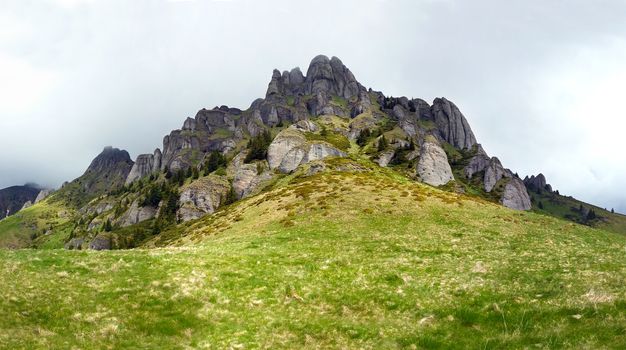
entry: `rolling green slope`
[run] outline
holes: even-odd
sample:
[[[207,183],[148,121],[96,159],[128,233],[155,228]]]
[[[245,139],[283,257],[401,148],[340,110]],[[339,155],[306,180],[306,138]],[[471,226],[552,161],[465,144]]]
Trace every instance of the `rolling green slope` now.
[[[537,212],[569,220],[583,224],[619,233],[626,234],[626,216],[618,213],[613,213],[607,210],[578,200],[569,196],[563,196],[553,192],[542,191],[540,192],[529,190],[529,194],[532,198],[533,208]],[[590,220],[586,219],[581,208],[594,211],[596,218]]]
[[[626,292],[623,287],[626,270],[626,240],[623,236],[534,213],[512,211],[482,200],[445,192],[406,179],[391,171],[345,160],[330,161],[329,167],[361,171],[335,171],[302,177],[306,170],[280,179],[270,190],[227,207],[209,216],[162,233],[144,244],[153,248],[102,252],[51,250],[0,251],[0,348],[162,348],[166,349],[205,348],[309,348],[417,349],[480,348],[626,348]]]

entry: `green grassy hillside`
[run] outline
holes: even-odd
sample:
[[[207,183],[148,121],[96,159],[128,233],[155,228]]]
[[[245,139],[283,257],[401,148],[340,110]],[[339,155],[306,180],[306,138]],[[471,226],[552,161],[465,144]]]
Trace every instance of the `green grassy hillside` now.
[[[333,171],[306,177],[298,174],[283,177],[268,191],[226,207],[215,214],[162,233],[144,244],[156,248],[106,252],[51,250],[0,251],[0,348],[106,348],[228,348],[237,349],[260,348],[466,349],[537,348],[626,348],[626,292],[623,287],[626,274],[626,240],[623,236],[534,213],[512,211],[492,203],[439,190],[406,179],[389,170],[337,160],[335,169],[363,169],[351,172]]]

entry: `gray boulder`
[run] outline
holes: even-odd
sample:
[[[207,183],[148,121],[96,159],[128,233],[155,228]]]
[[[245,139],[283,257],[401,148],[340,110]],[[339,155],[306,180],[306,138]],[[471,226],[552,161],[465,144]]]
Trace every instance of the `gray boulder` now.
[[[395,150],[389,150],[381,153],[376,161],[377,164],[382,167],[386,167],[393,158],[395,154]]]
[[[420,158],[417,165],[417,174],[422,181],[433,186],[438,186],[446,184],[454,179],[445,151],[436,143],[430,141],[426,141],[421,145]]]
[[[327,143],[322,141],[308,141],[302,131],[303,125],[293,125],[279,133],[270,145],[268,149],[268,161],[270,169],[277,169],[281,172],[288,173],[294,170],[301,164],[329,157],[344,157],[348,155]]]
[[[125,227],[133,225],[153,218],[157,215],[159,209],[149,206],[143,207],[139,206],[138,201],[134,201],[131,205],[117,221],[117,222],[121,227]]]
[[[199,218],[205,215],[215,212],[220,206],[230,190],[230,183],[225,177],[213,175],[209,175],[198,179],[187,185],[182,188],[179,201],[180,207],[177,214],[179,219],[183,221],[187,221]]]
[[[112,238],[110,234],[108,233],[99,233],[89,244],[89,249],[94,250],[111,250],[112,248]]]
[[[531,203],[530,198],[526,189],[523,182],[517,177],[513,177],[506,185],[504,189],[503,195],[501,201],[502,205],[509,208],[517,210],[531,210]]]
[[[72,250],[80,250],[83,248],[84,242],[85,244],[84,238],[72,238],[71,240],[67,242],[64,246],[65,249]]]

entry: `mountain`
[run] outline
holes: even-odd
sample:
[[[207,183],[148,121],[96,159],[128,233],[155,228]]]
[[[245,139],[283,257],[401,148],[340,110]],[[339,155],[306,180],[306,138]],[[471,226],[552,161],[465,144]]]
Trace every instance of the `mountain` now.
[[[585,224],[625,232],[625,217],[593,208],[594,218],[587,219],[588,204],[575,202],[551,192],[542,175],[522,180],[496,157],[489,156],[478,141],[466,118],[457,106],[446,98],[435,98],[432,104],[420,99],[387,96],[360,83],[339,58],[320,55],[312,59],[305,76],[299,68],[273,72],[264,97],[256,100],[246,110],[225,106],[199,110],[193,118],[187,118],[180,129],[172,131],[162,139],[162,147],[131,160],[127,151],[107,146],[92,162],[82,176],[66,184],[42,204],[22,213],[4,226],[21,228],[8,236],[21,235],[20,244],[35,247],[45,245],[53,237],[67,248],[93,248],[102,249],[134,247],[171,226],[210,215],[225,205],[272,188],[284,177],[295,173],[304,166],[312,164],[311,173],[324,172],[333,159],[365,160],[390,169],[407,178],[471,197],[496,203],[515,210],[533,210]],[[563,206],[571,206],[574,214],[564,214]],[[49,216],[52,206],[63,215]],[[0,244],[4,230],[0,223]],[[551,198],[537,197],[550,194]]]
[[[23,186],[13,186],[6,188],[0,190],[0,219],[4,218],[10,215],[12,215],[26,205],[31,205],[36,199],[41,190],[37,185],[28,184]]]
[[[626,348],[624,279],[626,218],[560,194],[541,174],[523,179],[482,148],[466,117],[454,103],[443,97],[431,101],[389,96],[364,86],[337,57],[317,56],[303,75],[299,68],[273,73],[264,96],[245,109],[222,106],[201,110],[163,138],[160,147],[133,160],[125,150],[106,146],[82,175],[51,193],[42,193],[37,202],[0,221],[0,248],[0,270],[0,332],[0,348],[298,348]]]

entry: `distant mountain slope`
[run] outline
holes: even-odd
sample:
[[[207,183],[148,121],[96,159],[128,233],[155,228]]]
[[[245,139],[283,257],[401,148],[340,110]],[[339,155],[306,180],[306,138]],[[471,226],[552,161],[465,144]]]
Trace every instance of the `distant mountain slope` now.
[[[614,210],[602,208],[576,199],[570,196],[561,195],[558,190],[553,190],[552,186],[548,184],[543,173],[536,176],[526,177],[524,181],[530,195],[534,211],[545,214],[561,218],[578,223],[595,227],[603,228],[615,232],[626,233],[626,215],[614,212]]]
[[[19,210],[28,202],[34,202],[41,189],[34,185],[25,185],[23,186],[14,186],[2,189],[0,189],[0,219],[4,218],[9,215],[12,215]]]

